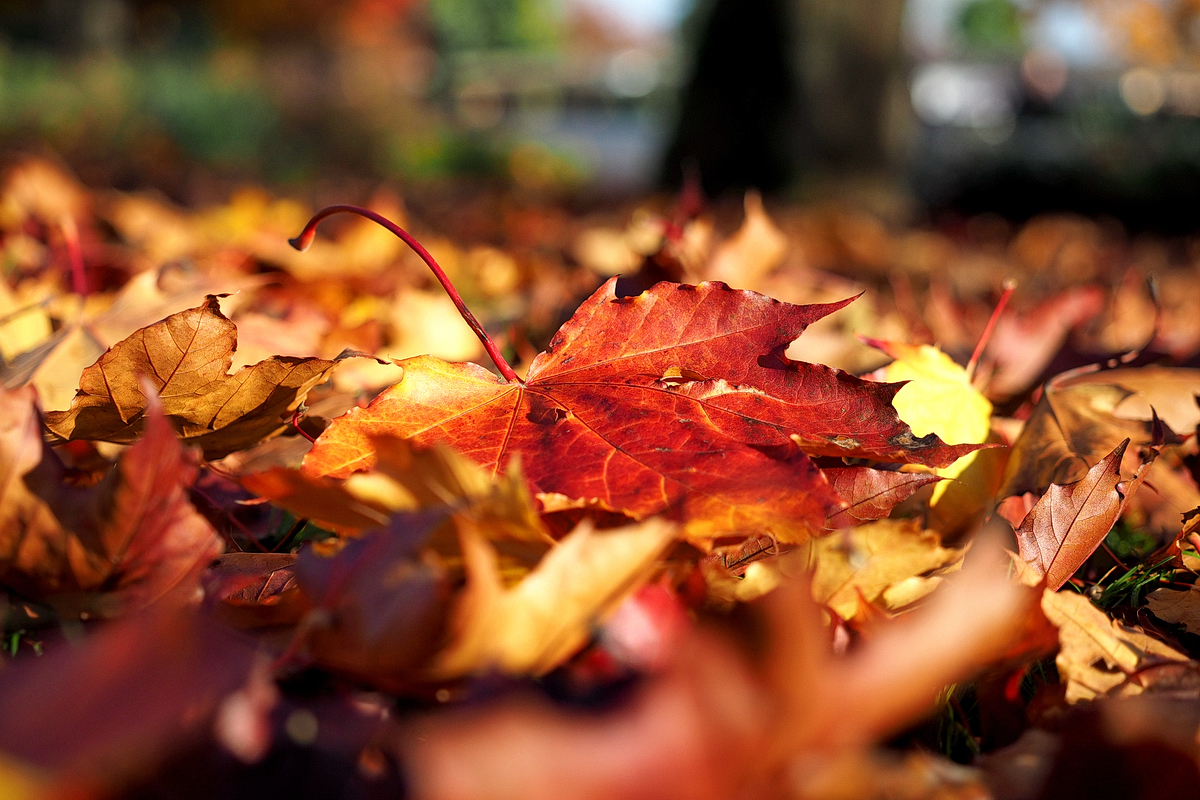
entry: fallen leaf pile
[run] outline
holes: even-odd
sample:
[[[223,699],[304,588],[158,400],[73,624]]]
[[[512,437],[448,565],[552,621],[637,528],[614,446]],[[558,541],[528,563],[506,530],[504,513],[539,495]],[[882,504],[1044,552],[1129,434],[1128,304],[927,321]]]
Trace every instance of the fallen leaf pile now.
[[[842,207],[768,207],[753,193],[742,208],[644,205],[587,218],[506,196],[470,212],[414,214],[419,253],[365,219],[332,220],[304,254],[287,246],[310,217],[299,204],[249,189],[211,210],[181,210],[153,197],[89,190],[49,161],[16,163],[0,182],[0,571],[5,631],[0,683],[0,794],[12,798],[225,796],[481,798],[1006,798],[1191,795],[1200,779],[1200,450],[1200,322],[1195,247],[1126,239],[1085,219],[1049,217],[998,230],[995,222],[909,231]],[[369,205],[407,227],[403,202],[382,192]],[[438,286],[424,259],[438,263],[478,322]]]

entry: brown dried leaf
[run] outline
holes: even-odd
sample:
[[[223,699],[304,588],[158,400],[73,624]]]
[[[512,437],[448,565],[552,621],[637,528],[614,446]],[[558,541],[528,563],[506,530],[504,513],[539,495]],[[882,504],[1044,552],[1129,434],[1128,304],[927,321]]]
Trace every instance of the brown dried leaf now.
[[[1200,635],[1200,587],[1192,586],[1182,591],[1164,588],[1157,589],[1146,596],[1147,605],[1154,615],[1165,622],[1183,625],[1188,632]]]
[[[1039,494],[1052,484],[1065,484],[1080,480],[1088,469],[1126,438],[1139,447],[1153,442],[1155,434],[1148,403],[1163,404],[1177,423],[1194,417],[1180,408],[1185,401],[1192,404],[1189,371],[1155,370],[1144,378],[1138,375],[1146,368],[1101,371],[1088,367],[1063,373],[1046,384],[1043,395],[1012,449],[998,496],[1002,498],[1031,492]],[[1167,387],[1152,390],[1154,378],[1167,378],[1166,372],[1172,373]]]
[[[1120,515],[1123,497],[1116,488],[1120,478],[1120,463],[1129,442],[1125,441],[1088,471],[1082,480],[1064,485],[1053,484],[1025,517],[1016,533],[1020,557],[1045,577],[1047,587],[1053,591],[1061,587],[1100,545]]]
[[[169,592],[193,593],[200,572],[223,546],[210,525],[192,506],[186,494],[197,469],[181,448],[154,401],[145,413],[145,437],[123,454],[116,467],[99,485],[84,489],[63,485],[64,468],[52,452],[44,449],[31,387],[0,394],[0,583],[34,600],[46,600],[65,615],[125,613],[148,604]]]
[[[1188,662],[1187,656],[1133,628],[1111,619],[1082,595],[1071,592],[1057,592],[1047,589],[1042,596],[1042,609],[1048,619],[1059,628],[1060,651],[1055,661],[1061,677],[1067,681],[1066,700],[1072,703],[1104,696],[1126,696],[1139,694],[1145,689],[1134,675],[1138,670],[1153,663],[1163,661]]]
[[[252,445],[281,431],[310,389],[327,379],[339,360],[277,356],[228,374],[236,346],[236,326],[221,313],[217,296],[210,295],[202,306],[176,314],[138,331],[109,349],[95,364],[83,371],[78,392],[69,410],[47,413],[46,426],[60,438],[98,440],[125,443],[134,441],[142,432],[147,401],[140,382],[145,377],[161,397],[167,416],[183,441],[203,447],[206,458],[215,459]]]

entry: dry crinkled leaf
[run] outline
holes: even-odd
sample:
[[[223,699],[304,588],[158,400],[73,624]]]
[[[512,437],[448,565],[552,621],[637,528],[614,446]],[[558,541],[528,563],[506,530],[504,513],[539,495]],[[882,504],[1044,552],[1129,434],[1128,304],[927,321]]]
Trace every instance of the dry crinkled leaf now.
[[[474,364],[452,364],[424,356],[404,361],[405,379],[370,404],[335,421],[304,460],[308,474],[340,476],[369,467],[374,457],[369,436],[388,433],[426,443],[443,440],[490,471],[499,471],[518,453],[533,491],[601,501],[638,519],[668,510],[687,524],[687,534],[700,539],[726,533],[768,532],[792,542],[822,529],[827,516],[843,504],[805,454],[945,465],[978,446],[946,445],[935,436],[916,438],[890,407],[897,386],[867,382],[823,366],[790,361],[781,351],[811,323],[846,304],[795,306],[715,283],[692,286],[662,283],[637,297],[617,298],[613,279],[586,301],[530,367],[525,383],[506,383]]]
[[[86,439],[125,443],[134,441],[141,433],[148,401],[139,382],[144,376],[161,398],[165,412],[183,441],[202,447],[207,458],[215,459],[252,445],[282,430],[288,417],[302,403],[309,390],[326,379],[339,361],[313,358],[275,357],[228,374],[236,344],[236,326],[221,313],[217,296],[210,295],[202,306],[176,314],[138,331],[106,352],[95,364],[85,370],[70,410],[47,413],[46,424],[62,440]]]
[[[1146,596],[1147,605],[1154,615],[1165,622],[1183,625],[1188,632],[1195,634],[1200,633],[1200,586],[1192,586],[1184,590],[1178,590],[1163,588],[1157,589]]]
[[[13,392],[0,392],[0,543],[0,582],[32,599],[47,601],[65,615],[125,613],[148,604],[171,591],[187,595],[197,589],[199,573],[223,548],[214,530],[191,504],[185,491],[194,479],[196,467],[179,444],[154,400],[147,409],[145,437],[122,454],[115,469],[97,486],[84,489],[63,485],[64,468],[51,451],[44,448],[31,387]]]
[[[657,559],[676,536],[676,526],[657,517],[625,528],[596,532],[588,522],[583,523],[548,552],[536,568],[511,589],[505,589],[498,574],[496,553],[475,525],[459,526],[468,583],[457,609],[451,644],[437,657],[432,670],[441,677],[453,677],[494,667],[510,673],[542,674],[555,667],[585,643],[591,626],[647,578]]]
[[[859,610],[859,596],[870,602],[882,600],[885,608],[894,609],[908,605],[932,591],[939,581],[932,573],[949,571],[960,563],[964,554],[963,550],[942,547],[937,533],[923,530],[914,520],[881,520],[856,527],[845,532],[811,540],[801,547],[813,572],[812,585],[814,599],[828,606],[844,620],[853,619]],[[902,583],[904,588],[895,590],[889,598],[888,590]]]
[[[1089,470],[1081,480],[1065,485],[1053,484],[1027,515],[1016,532],[1019,552],[1023,560],[1045,577],[1047,587],[1053,591],[1061,587],[1100,545],[1120,515],[1123,498],[1116,488],[1119,481],[1121,460],[1129,441],[1125,440],[1117,448]]]
[[[1067,681],[1066,698],[1070,704],[1103,696],[1127,696],[1139,694],[1145,689],[1134,675],[1139,669],[1157,661],[1188,662],[1187,656],[1133,628],[1111,619],[1082,595],[1071,592],[1057,592],[1046,589],[1042,599],[1042,609],[1048,619],[1059,628],[1060,652],[1055,661],[1061,676]]]

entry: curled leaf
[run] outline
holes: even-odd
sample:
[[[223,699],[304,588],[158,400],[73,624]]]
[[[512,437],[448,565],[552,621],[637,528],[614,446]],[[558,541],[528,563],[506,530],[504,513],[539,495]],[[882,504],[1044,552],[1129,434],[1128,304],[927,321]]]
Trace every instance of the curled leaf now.
[[[218,297],[210,294],[203,305],[173,315],[137,331],[111,348],[81,375],[79,389],[68,410],[50,412],[46,417],[47,428],[64,440],[86,439],[125,443],[135,441],[144,429],[148,401],[140,382],[145,377],[160,397],[165,413],[182,440],[202,448],[206,458],[216,459],[245,448],[281,431],[310,389],[327,379],[342,357],[333,360],[276,356],[229,374],[237,341],[236,326],[220,312]]]

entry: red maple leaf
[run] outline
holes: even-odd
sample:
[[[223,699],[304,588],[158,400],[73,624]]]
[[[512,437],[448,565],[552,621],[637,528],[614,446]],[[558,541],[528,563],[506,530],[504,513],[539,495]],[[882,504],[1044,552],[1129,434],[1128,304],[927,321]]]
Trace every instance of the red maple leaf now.
[[[837,456],[945,466],[979,445],[947,445],[934,435],[917,438],[890,404],[902,384],[869,383],[834,368],[787,359],[783,351],[812,323],[848,304],[794,305],[715,282],[694,286],[662,282],[636,297],[617,297],[613,278],[584,303],[532,363],[522,382],[492,347],[488,347],[506,380],[472,363],[450,363],[427,355],[403,360],[404,378],[369,405],[334,421],[304,461],[306,474],[342,477],[373,465],[372,436],[395,435],[425,444],[441,440],[492,471],[502,471],[516,455],[533,490],[595,500],[638,519],[665,512],[685,522],[690,537],[769,532],[788,542],[823,529],[826,518],[846,505],[809,456]],[[321,214],[297,241],[302,244]],[[490,344],[476,321],[472,326]]]

